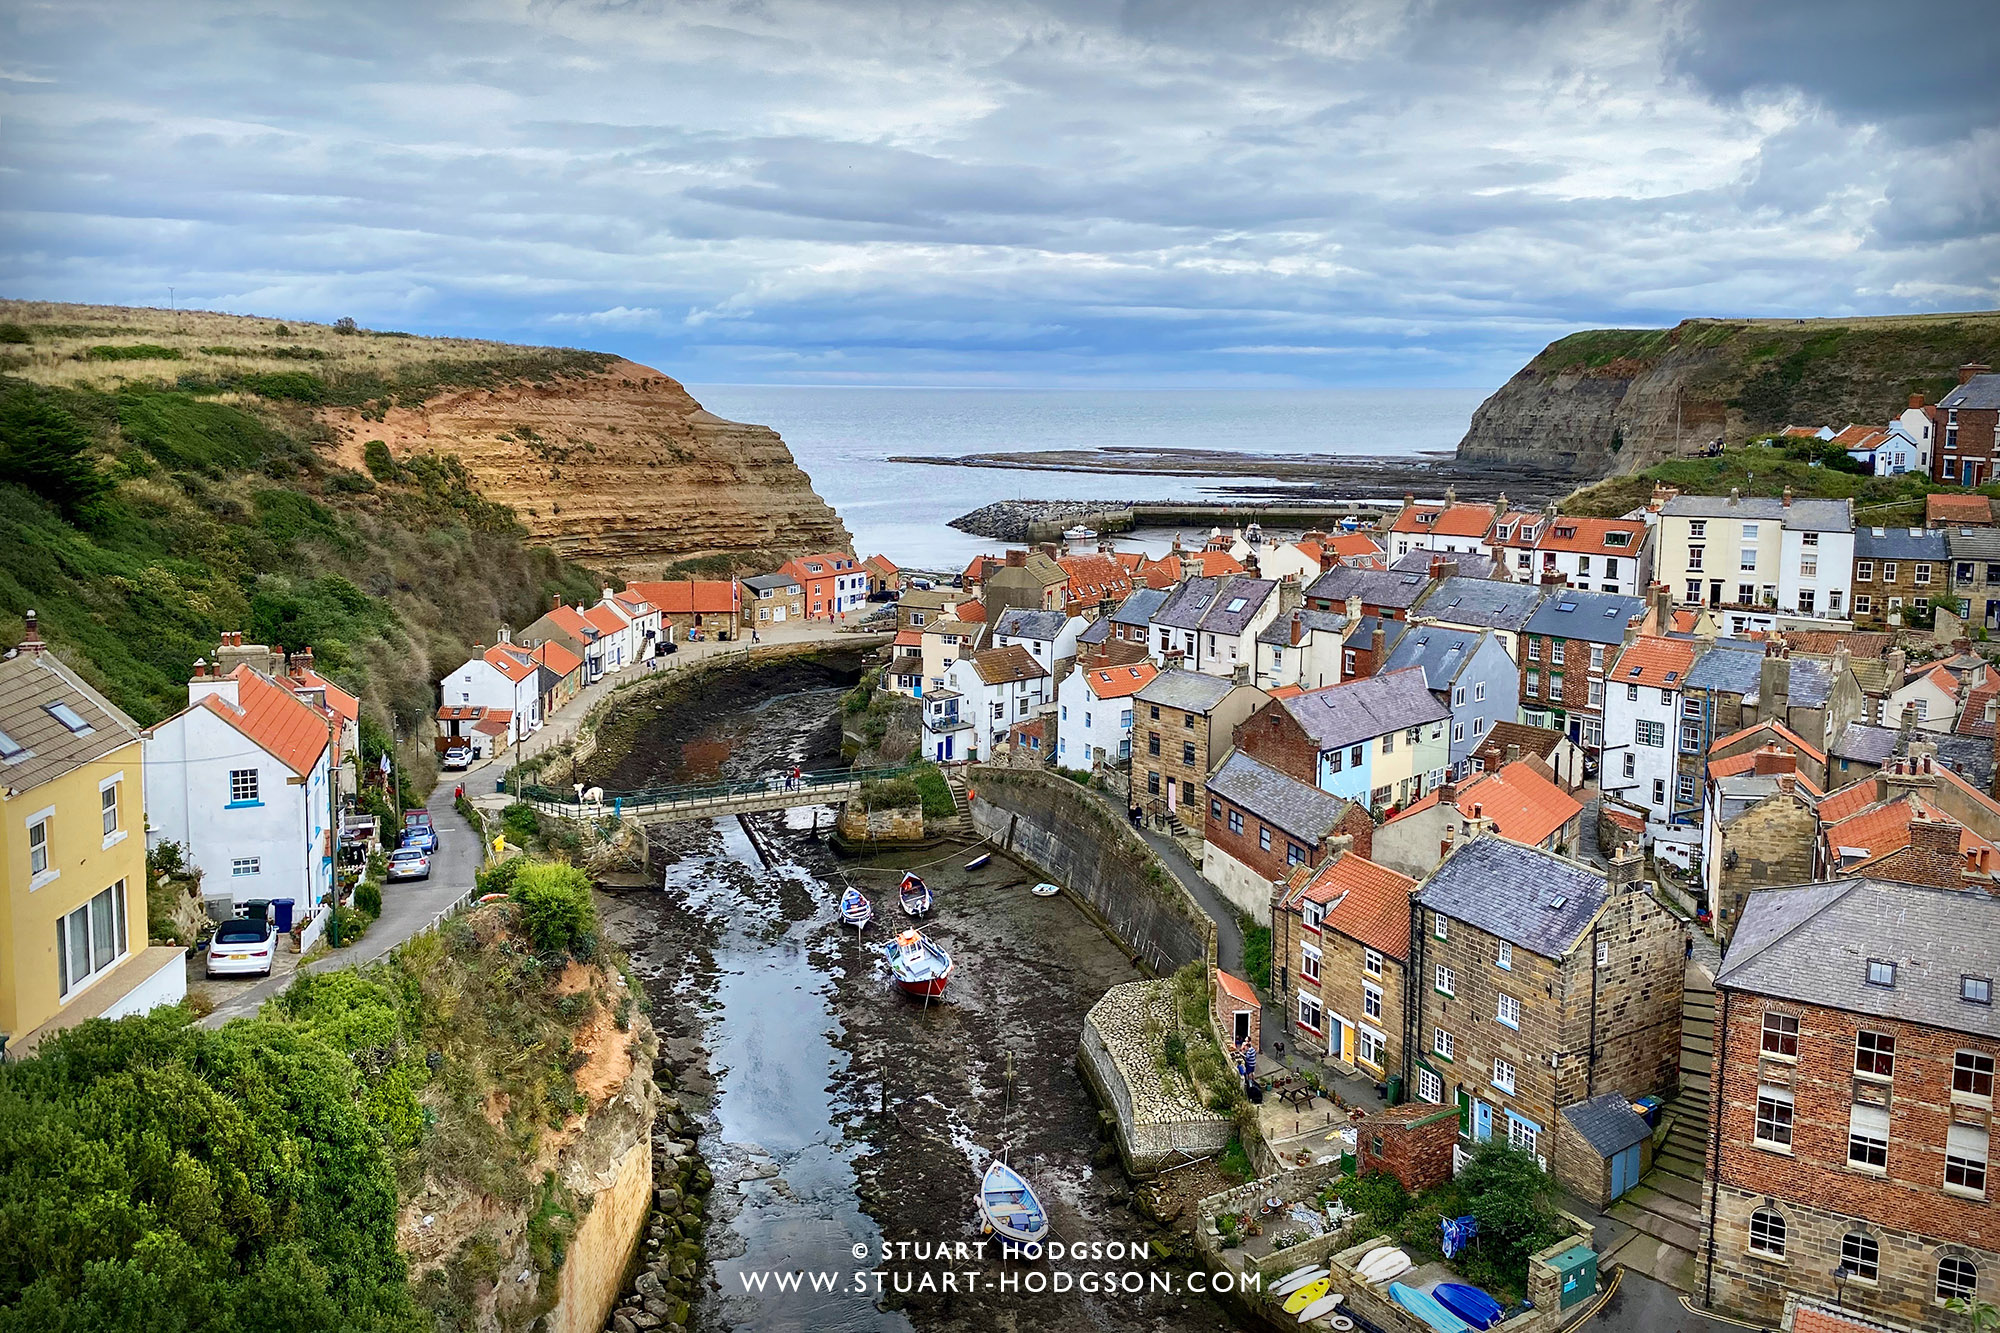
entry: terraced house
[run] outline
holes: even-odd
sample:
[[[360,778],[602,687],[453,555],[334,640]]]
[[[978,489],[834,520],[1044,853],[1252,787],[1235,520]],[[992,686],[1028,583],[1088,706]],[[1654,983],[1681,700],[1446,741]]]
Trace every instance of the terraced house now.
[[[1934,413],[1942,417],[1940,437],[1933,453],[1937,461],[1936,479],[1972,487],[2000,476],[2000,437],[1996,437],[1996,423],[2000,423],[2000,375],[1992,374],[1990,366],[1970,362],[1958,368],[1958,385],[1939,401]]]
[[[1946,529],[1946,542],[1951,563],[1950,592],[1962,602],[1967,621],[1991,631],[2000,631],[2000,528],[1989,526],[1954,526]]]
[[[1539,583],[1554,574],[1570,589],[1638,596],[1652,579],[1651,533],[1642,519],[1573,518],[1556,513],[1552,505],[1544,513],[1509,515],[1496,523],[1492,543],[1510,578],[1519,583]]]
[[[1163,670],[1134,696],[1132,798],[1150,812],[1179,820],[1193,833],[1205,827],[1206,775],[1230,745],[1232,734],[1270,697],[1261,690],[1232,680],[1184,670]]]
[[[1447,490],[1443,505],[1416,503],[1413,496],[1404,496],[1404,506],[1385,532],[1388,558],[1393,561],[1416,551],[1475,554],[1491,558],[1494,552],[1489,540],[1497,514],[1505,511],[1505,496],[1501,496],[1499,505],[1457,502],[1454,490]]]
[[[1156,664],[1218,676],[1234,676],[1240,664],[1248,669],[1254,663],[1256,635],[1276,618],[1280,606],[1279,584],[1274,580],[1237,576],[1219,578],[1195,577],[1178,584],[1152,617],[1152,651]]]
[[[1234,732],[1236,748],[1261,762],[1336,795],[1359,801],[1378,812],[1414,801],[1443,780],[1449,770],[1448,710],[1429,690],[1422,669],[1408,668],[1301,694],[1274,699]]]
[[[1529,726],[1559,730],[1590,754],[1602,748],[1605,687],[1609,665],[1634,634],[1645,612],[1644,603],[1632,596],[1564,590],[1545,598],[1523,627],[1523,646],[1520,655],[1520,720]]]
[[[1993,1209],[1994,1077],[2000,1042],[1992,991],[2000,945],[2000,898],[1859,878],[1752,893],[1717,977],[1716,1072],[1702,1216],[1711,1239],[1702,1256],[1697,1295],[1734,1317],[1775,1325],[1790,1299],[1819,1301],[1891,1327],[1945,1333],[1968,1327],[1966,1316],[1945,1306],[1952,1298],[2000,1303],[2000,1246]]]
[[[1668,585],[1678,602],[1715,608],[1723,631],[1733,635],[1776,628],[1777,613],[1842,618],[1849,614],[1854,553],[1853,505],[1847,500],[1795,499],[1788,487],[1781,498],[1743,497],[1734,488],[1727,497],[1676,495],[1660,508],[1655,538],[1657,578]]]
[[[1301,1051],[1322,1058],[1341,1071],[1382,1081],[1404,1068],[1405,999],[1411,989],[1406,974],[1410,940],[1411,896],[1418,882],[1370,861],[1359,848],[1334,856],[1316,868],[1300,867],[1278,886],[1272,907],[1275,1006],[1293,1016],[1292,1044]]]
[[[1316,865],[1339,848],[1370,849],[1375,823],[1361,804],[1331,795],[1233,750],[1207,776],[1208,805],[1201,872],[1237,910],[1261,924],[1269,924],[1273,886],[1299,867]]]
[[[1929,625],[1933,600],[1948,597],[1951,554],[1944,531],[1924,528],[1894,529],[1863,527],[1854,535],[1853,616],[1857,626]]]
[[[1547,595],[1547,589],[1534,585],[1523,585],[1494,580],[1463,577],[1443,577],[1412,608],[1408,617],[1413,624],[1427,622],[1465,630],[1492,630],[1511,660],[1520,661],[1519,637]]]

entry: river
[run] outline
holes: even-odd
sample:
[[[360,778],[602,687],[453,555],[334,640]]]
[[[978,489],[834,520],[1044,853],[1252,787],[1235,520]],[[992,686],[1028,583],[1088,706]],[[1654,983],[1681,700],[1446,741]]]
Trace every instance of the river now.
[[[835,860],[803,810],[741,822],[730,818],[655,830],[655,850],[666,862],[659,888],[608,892],[605,923],[644,981],[686,1111],[702,1125],[702,1148],[716,1180],[697,1327],[708,1330],[932,1330],[1214,1329],[1231,1321],[1207,1301],[1178,1294],[1185,1277],[1157,1258],[1008,1265],[965,1248],[979,1240],[972,1190],[992,1153],[1002,1150],[1040,1186],[1060,1238],[1140,1246],[1162,1232],[1134,1210],[1132,1190],[1099,1134],[1097,1112],[1073,1065],[1083,1014],[1109,985],[1138,976],[1122,952],[1066,900],[1030,896],[1031,872],[1001,856],[971,872],[963,849],[939,849],[884,864]],[[819,680],[796,666],[766,673],[738,669],[692,698],[664,705],[640,724],[617,770],[667,781],[745,775],[823,759],[837,743],[842,669]],[[958,964],[947,1001],[924,1008],[893,990],[876,951],[890,928],[895,874],[920,859],[940,905],[928,928]],[[1077,1269],[1137,1271],[1175,1291],[1136,1295],[1052,1290]],[[833,906],[849,881],[871,895],[879,917],[862,937],[837,925]]]

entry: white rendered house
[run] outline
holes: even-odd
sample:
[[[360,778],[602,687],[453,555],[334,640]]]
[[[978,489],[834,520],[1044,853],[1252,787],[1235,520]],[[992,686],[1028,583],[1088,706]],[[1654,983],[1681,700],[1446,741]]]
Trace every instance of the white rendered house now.
[[[1151,662],[1071,671],[1058,687],[1057,762],[1061,767],[1088,770],[1098,758],[1111,765],[1130,758],[1134,706],[1132,697],[1159,673]]]
[[[541,725],[538,671],[528,648],[503,641],[467,660],[440,681],[440,702],[444,705],[477,706],[510,712],[510,740],[519,742]]]

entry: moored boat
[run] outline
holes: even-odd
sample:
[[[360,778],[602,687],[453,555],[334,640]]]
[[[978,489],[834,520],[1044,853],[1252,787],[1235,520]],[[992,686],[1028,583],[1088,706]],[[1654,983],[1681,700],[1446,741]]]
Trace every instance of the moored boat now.
[[[932,907],[932,894],[922,878],[912,872],[905,874],[899,887],[900,908],[906,915],[916,919],[928,915]]]
[[[1021,1174],[997,1158],[987,1168],[978,1196],[978,1205],[987,1228],[1004,1239],[1019,1244],[1037,1244],[1045,1238],[1049,1229],[1048,1216],[1034,1190]]]
[[[1064,531],[1063,536],[1065,540],[1072,541],[1092,540],[1099,535],[1096,531],[1085,526],[1078,526]]]
[[[954,966],[949,954],[920,930],[912,928],[903,931],[892,941],[882,946],[896,985],[907,994],[927,999],[942,996]]]
[[[844,891],[840,901],[839,912],[844,923],[858,928],[866,925],[872,920],[873,909],[867,898],[857,889],[851,886]]]

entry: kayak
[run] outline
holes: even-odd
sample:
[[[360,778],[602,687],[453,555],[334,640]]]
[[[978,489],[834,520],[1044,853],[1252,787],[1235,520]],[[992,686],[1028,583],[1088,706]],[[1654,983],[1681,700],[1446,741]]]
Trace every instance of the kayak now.
[[[1439,1283],[1430,1294],[1448,1310],[1463,1319],[1476,1329],[1485,1330],[1499,1321],[1505,1309],[1498,1301],[1478,1287],[1460,1283]]]

